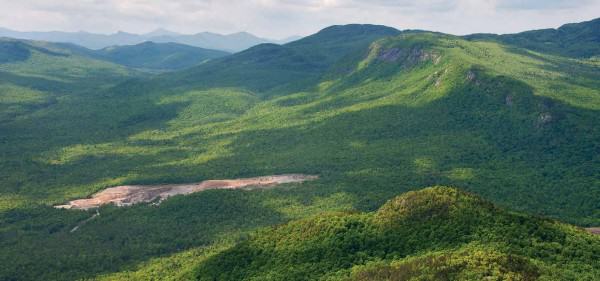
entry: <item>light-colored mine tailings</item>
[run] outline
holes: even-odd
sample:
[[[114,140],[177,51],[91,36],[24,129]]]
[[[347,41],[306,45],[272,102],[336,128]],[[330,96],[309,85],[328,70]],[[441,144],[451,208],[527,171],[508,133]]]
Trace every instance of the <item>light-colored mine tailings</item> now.
[[[595,227],[591,228],[586,228],[587,231],[593,234],[600,235],[600,227]]]
[[[208,180],[193,184],[148,185],[131,185],[111,187],[94,194],[91,198],[74,200],[64,205],[58,205],[54,208],[88,210],[108,204],[113,204],[117,206],[127,206],[139,203],[156,201],[160,202],[172,196],[179,195],[184,195],[211,189],[230,189],[253,188],[264,188],[286,183],[294,183],[315,180],[319,176],[298,174],[285,174],[252,178],[225,180]]]

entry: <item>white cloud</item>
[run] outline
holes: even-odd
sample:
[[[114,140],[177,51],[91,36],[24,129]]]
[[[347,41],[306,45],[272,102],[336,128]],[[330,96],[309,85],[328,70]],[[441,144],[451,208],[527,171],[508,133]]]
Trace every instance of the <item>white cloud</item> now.
[[[263,36],[278,38],[296,34],[307,35],[331,24],[362,23],[384,24],[401,29],[425,29],[457,34],[480,32],[506,33],[538,28],[559,26],[564,23],[588,20],[600,15],[600,0],[421,0],[373,0],[369,1],[351,0],[69,0],[0,0],[0,26],[22,30],[56,30],[102,32],[107,33],[122,30],[133,32],[145,32],[161,27],[181,32],[190,33],[209,31],[224,33],[247,31]]]
[[[563,9],[567,9],[580,7],[589,4],[592,0],[545,0],[541,1],[537,0],[497,0],[497,7],[501,9],[528,10],[540,10]]]

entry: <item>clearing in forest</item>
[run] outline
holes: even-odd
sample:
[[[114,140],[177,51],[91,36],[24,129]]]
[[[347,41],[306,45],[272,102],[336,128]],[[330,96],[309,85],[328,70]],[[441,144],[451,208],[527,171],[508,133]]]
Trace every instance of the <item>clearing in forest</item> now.
[[[157,200],[160,202],[174,195],[185,195],[211,189],[230,189],[253,188],[260,188],[271,187],[280,184],[287,183],[302,182],[310,180],[315,180],[319,176],[298,174],[284,174],[251,178],[224,180],[208,180],[192,184],[147,185],[132,185],[118,186],[105,189],[95,194],[90,198],[73,200],[64,205],[58,205],[54,208],[71,209],[80,209],[84,210],[96,208],[106,204],[113,204],[117,206],[128,206],[134,204],[145,202],[151,202]]]

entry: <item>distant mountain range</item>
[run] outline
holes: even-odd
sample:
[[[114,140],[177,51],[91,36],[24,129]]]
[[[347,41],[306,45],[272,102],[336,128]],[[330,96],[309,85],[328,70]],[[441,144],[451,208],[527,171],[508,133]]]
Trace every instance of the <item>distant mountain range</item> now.
[[[164,71],[181,69],[197,65],[208,60],[229,55],[230,53],[224,51],[207,49],[175,43],[156,43],[147,41],[136,45],[118,46],[109,47],[96,51],[92,51],[96,54],[95,58],[104,60],[130,67],[141,69]]]
[[[137,34],[124,32],[120,31],[112,34],[100,34],[84,32],[63,32],[59,31],[41,32],[23,32],[0,28],[0,37],[8,37],[20,39],[39,40],[53,42],[73,43],[91,49],[100,49],[117,45],[133,45],[149,41],[160,43],[179,43],[203,48],[220,50],[230,52],[237,52],[262,43],[274,43],[281,44],[293,41],[301,38],[296,36],[281,40],[275,40],[258,37],[246,32],[240,32],[226,35],[208,32],[203,32],[189,35],[181,34],[163,29],[158,29],[152,32],[144,34]]]
[[[109,62],[143,71],[158,72],[171,71],[195,66],[212,59],[230,55],[230,53],[224,51],[207,49],[176,43],[156,43],[147,41],[139,44],[107,47],[99,50],[93,50],[70,43],[55,43],[39,41],[33,41],[21,39],[0,38],[0,63],[12,63],[28,59],[32,53],[41,52],[42,54],[58,56],[74,56],[80,58],[97,60]]]

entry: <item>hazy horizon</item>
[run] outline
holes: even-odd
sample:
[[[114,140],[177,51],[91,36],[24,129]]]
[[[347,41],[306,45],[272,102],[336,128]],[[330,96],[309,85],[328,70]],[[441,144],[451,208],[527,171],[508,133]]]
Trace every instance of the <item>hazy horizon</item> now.
[[[26,0],[17,2],[0,0],[0,4],[4,7],[0,13],[0,27],[23,32],[46,32],[51,31],[76,32],[80,31],[101,34],[112,34],[119,31],[143,35],[158,29],[163,29],[182,34],[194,34],[204,32],[223,34],[247,32],[262,38],[279,39],[312,34],[327,26],[353,23],[385,25],[399,29],[421,29],[459,35],[478,33],[515,33],[532,29],[555,28],[566,23],[587,21],[599,17],[600,0],[575,0],[571,1],[553,0],[430,0],[422,1],[390,0],[363,1],[353,0],[254,0],[250,1],[230,0],[226,1],[198,0],[149,1],[145,0],[87,0],[67,2],[52,0]]]

